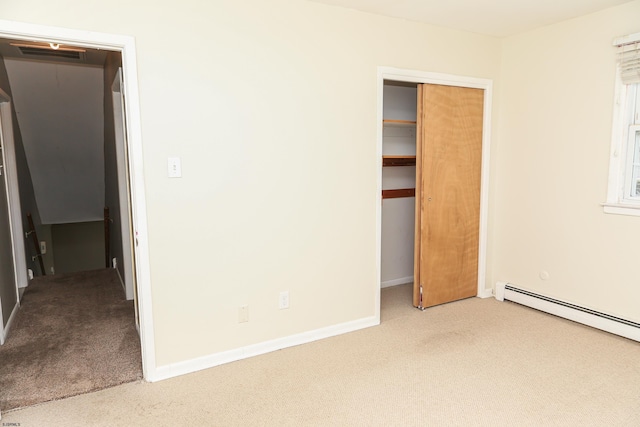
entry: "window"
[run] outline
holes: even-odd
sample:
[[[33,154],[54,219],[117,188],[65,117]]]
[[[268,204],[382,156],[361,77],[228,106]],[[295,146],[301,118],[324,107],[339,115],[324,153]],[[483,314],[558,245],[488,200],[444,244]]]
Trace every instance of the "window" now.
[[[632,35],[619,38],[613,43],[617,47],[618,69],[616,84],[616,98],[614,110],[614,114],[608,195],[604,208],[605,212],[640,216],[640,32]]]
[[[640,126],[635,125],[630,127],[629,147],[632,153],[629,157],[631,160],[627,174],[627,175],[631,177],[629,184],[629,188],[624,191],[628,194],[630,199],[635,200],[640,199]]]
[[[640,202],[640,101],[640,92],[639,88],[640,84],[634,84],[630,85],[626,85],[627,93],[626,119],[623,123],[623,134],[626,134],[626,150],[625,180],[623,200],[634,202]]]

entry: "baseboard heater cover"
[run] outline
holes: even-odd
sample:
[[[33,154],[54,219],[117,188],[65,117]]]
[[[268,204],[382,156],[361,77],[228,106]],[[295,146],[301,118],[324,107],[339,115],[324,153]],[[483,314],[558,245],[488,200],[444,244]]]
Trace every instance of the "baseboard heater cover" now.
[[[636,341],[640,342],[640,324],[632,321],[552,298],[519,288],[508,282],[496,282],[495,298],[500,301],[507,300],[580,323]]]

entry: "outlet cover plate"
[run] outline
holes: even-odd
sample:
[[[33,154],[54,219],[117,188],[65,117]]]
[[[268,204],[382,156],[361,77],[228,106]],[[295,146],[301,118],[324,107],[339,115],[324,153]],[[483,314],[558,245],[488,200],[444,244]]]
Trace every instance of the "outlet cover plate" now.
[[[238,310],[238,323],[244,323],[249,321],[249,314],[248,305],[243,305],[245,306],[240,306]]]
[[[281,309],[288,309],[289,307],[289,291],[284,291],[279,293],[279,301],[278,308]]]

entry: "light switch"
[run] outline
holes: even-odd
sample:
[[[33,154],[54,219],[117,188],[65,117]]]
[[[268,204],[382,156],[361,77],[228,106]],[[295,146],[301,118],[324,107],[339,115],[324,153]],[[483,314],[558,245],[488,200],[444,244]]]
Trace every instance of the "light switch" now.
[[[168,177],[173,178],[181,177],[181,161],[179,157],[169,157],[168,160]]]

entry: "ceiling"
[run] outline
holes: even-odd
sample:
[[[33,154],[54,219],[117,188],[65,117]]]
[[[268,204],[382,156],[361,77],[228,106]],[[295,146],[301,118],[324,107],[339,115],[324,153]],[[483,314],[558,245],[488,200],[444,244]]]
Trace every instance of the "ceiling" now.
[[[344,7],[377,14],[407,19],[464,31],[500,37],[513,35],[629,2],[634,0],[310,0],[319,3]]]

